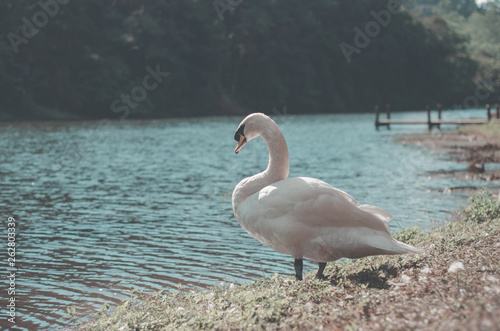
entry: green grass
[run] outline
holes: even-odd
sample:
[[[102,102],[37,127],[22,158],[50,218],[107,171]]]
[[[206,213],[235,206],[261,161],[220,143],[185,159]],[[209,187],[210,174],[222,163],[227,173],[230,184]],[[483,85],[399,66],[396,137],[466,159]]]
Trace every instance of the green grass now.
[[[500,210],[499,206],[500,200],[492,198],[490,193],[483,191],[478,193],[472,198],[469,206],[464,209],[464,216],[466,221],[473,222],[488,222],[495,219],[500,219]]]
[[[90,321],[79,325],[78,329],[91,330],[195,330],[214,329],[223,330],[244,329],[314,330],[320,328],[350,330],[382,330],[435,329],[458,330],[496,329],[500,324],[500,258],[499,254],[500,230],[500,200],[484,192],[477,195],[455,220],[429,233],[424,233],[415,228],[406,229],[395,234],[394,238],[427,250],[424,255],[381,256],[331,262],[325,271],[329,281],[313,280],[314,273],[307,274],[302,282],[276,275],[270,279],[264,278],[242,285],[227,284],[203,289],[181,288],[175,291],[149,294],[131,290],[130,298],[121,305],[110,309],[106,307],[91,317]],[[455,273],[448,272],[449,265],[457,261],[463,262],[465,269]]]
[[[466,125],[459,127],[458,132],[483,136],[486,140],[498,143],[500,143],[500,122],[491,121],[487,124],[479,125]]]

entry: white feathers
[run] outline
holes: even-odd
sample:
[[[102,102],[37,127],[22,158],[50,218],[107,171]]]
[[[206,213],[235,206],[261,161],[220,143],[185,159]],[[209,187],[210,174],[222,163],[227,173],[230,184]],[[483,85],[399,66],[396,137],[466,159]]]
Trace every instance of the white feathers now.
[[[387,222],[391,221],[394,218],[389,213],[382,209],[378,207],[364,204],[359,206],[359,208],[365,211],[377,216],[380,220]]]
[[[288,152],[285,140],[280,130],[273,120],[263,114],[252,114],[243,120],[234,136],[236,141],[248,141],[260,135],[268,146],[270,157],[268,168],[261,173],[241,181],[233,191],[233,209],[236,217],[243,228],[253,237],[277,251],[292,256],[296,259],[308,258],[314,261],[323,262],[333,261],[342,257],[355,258],[371,255],[413,253],[422,253],[421,250],[395,240],[390,236],[386,222],[393,218],[389,213],[378,207],[360,204],[348,194],[318,179],[304,177],[288,178]]]

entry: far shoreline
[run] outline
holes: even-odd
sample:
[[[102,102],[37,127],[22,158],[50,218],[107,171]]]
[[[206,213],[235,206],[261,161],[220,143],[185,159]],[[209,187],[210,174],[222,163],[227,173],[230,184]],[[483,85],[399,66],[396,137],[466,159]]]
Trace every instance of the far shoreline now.
[[[473,181],[486,183],[486,185],[465,187],[456,188],[464,190],[470,195],[479,190],[485,189],[498,194],[500,190],[500,122],[491,122],[485,125],[469,125],[461,126],[454,130],[442,131],[431,131],[427,133],[415,134],[401,134],[397,136],[397,142],[403,144],[416,145],[428,150],[443,153],[444,157],[452,161],[463,164],[462,169],[457,171],[444,171],[428,173],[429,176],[436,178],[450,177],[461,181]]]

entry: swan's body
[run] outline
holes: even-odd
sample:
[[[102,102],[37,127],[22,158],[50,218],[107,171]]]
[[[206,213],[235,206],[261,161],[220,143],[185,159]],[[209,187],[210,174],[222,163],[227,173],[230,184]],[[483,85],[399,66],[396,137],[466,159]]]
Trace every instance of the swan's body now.
[[[235,140],[239,142],[234,152],[238,153],[248,141],[258,136],[263,138],[268,147],[270,156],[268,168],[263,172],[243,180],[234,188],[232,200],[234,213],[240,224],[251,236],[279,252],[293,256],[295,260],[296,277],[302,280],[302,261],[304,257],[320,263],[317,277],[323,277],[322,273],[326,263],[343,257],[350,258],[358,258],[372,255],[414,253],[422,253],[422,251],[393,239],[389,233],[387,222],[393,218],[390,214],[378,207],[360,204],[348,194],[318,179],[302,177],[296,178],[288,178],[288,152],[285,140],[280,130],[274,121],[265,114],[250,114],[243,120],[235,134]]]

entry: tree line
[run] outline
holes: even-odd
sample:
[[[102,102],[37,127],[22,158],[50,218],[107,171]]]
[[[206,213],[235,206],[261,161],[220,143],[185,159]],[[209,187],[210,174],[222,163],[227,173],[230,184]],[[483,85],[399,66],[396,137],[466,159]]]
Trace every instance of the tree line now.
[[[481,9],[467,1],[408,1],[413,6],[398,0],[272,0],[219,0],[211,1],[183,0],[119,0],[115,1],[25,0],[5,0],[0,3],[0,119],[145,118],[241,114],[256,111],[268,112],[285,107],[288,113],[364,112],[373,110],[373,105],[390,103],[393,110],[421,109],[427,104],[441,103],[446,107],[452,107],[474,92],[478,85],[478,76],[491,49],[477,53],[481,46],[472,42],[470,36],[453,25],[453,19],[444,17],[443,11],[467,21],[479,14],[499,24],[493,14],[500,6]],[[494,102],[495,94],[490,87],[491,95],[480,102]]]

